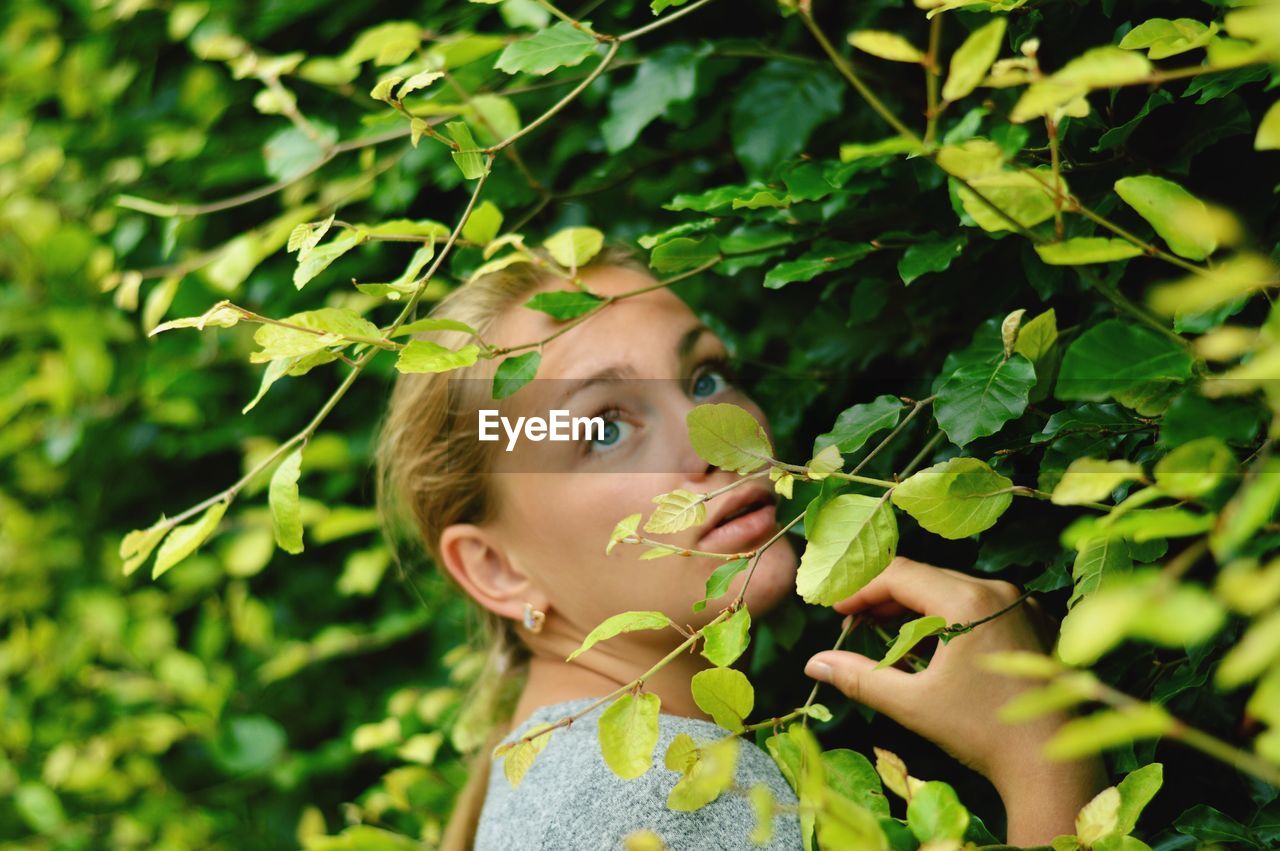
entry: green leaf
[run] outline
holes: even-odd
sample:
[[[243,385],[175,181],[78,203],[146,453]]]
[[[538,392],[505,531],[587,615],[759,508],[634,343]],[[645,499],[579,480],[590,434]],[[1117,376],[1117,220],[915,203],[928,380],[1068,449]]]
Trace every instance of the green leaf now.
[[[823,605],[831,605],[855,593],[882,572],[894,558],[898,535],[895,516],[887,500],[858,494],[841,494],[824,503],[812,523],[805,526],[808,543],[796,575],[796,588],[806,602]]]
[[[513,42],[506,47],[496,61],[495,67],[509,74],[525,73],[544,75],[558,68],[576,66],[594,52],[597,42],[592,35],[564,21],[559,21],[550,27],[542,30],[530,37]]]
[[[708,51],[683,44],[675,44],[646,53],[632,81],[616,87],[610,93],[608,117],[599,125],[609,154],[617,154],[632,145],[646,126],[657,119],[669,117],[676,106],[690,100],[695,94],[698,64]]]
[[[1253,622],[1244,633],[1237,644],[1231,647],[1224,657],[1214,676],[1215,685],[1223,689],[1234,689],[1258,677],[1269,667],[1280,661],[1280,610],[1274,610],[1269,614]]]
[[[904,623],[900,628],[893,644],[887,651],[883,659],[878,662],[874,669],[886,668],[898,662],[922,640],[946,628],[947,620],[940,616],[925,616]]]
[[[1193,499],[1204,495],[1215,489],[1222,480],[1236,471],[1236,459],[1230,448],[1217,437],[1208,436],[1194,440],[1176,448],[1158,462],[1154,469],[1156,485],[1165,492],[1175,497]]]
[[[206,539],[215,531],[229,504],[229,500],[222,500],[210,506],[199,519],[191,523],[175,527],[168,535],[160,546],[152,572],[152,579],[157,578],[195,552]]]
[[[290,181],[314,170],[325,161],[326,149],[337,142],[338,134],[335,129],[313,121],[312,125],[320,138],[314,139],[297,127],[288,126],[269,137],[263,148],[266,173],[275,181]]]
[[[1088,329],[1069,346],[1063,356],[1055,389],[1055,396],[1061,400],[1104,401],[1115,394],[1142,383],[1159,379],[1183,380],[1190,377],[1192,361],[1187,351],[1175,342],[1146,328],[1118,319],[1108,319]]]
[[[660,534],[674,533],[705,522],[706,518],[706,505],[702,495],[682,489],[677,489],[668,493],[657,495],[651,499],[658,506],[643,526],[644,531]]]
[[[462,120],[450,121],[445,125],[450,137],[459,145],[458,149],[451,152],[451,156],[466,180],[475,179],[484,175],[486,170],[485,161],[467,123]]]
[[[1077,265],[1112,262],[1143,255],[1142,249],[1125,240],[1120,239],[1096,237],[1078,237],[1059,242],[1034,245],[1035,250],[1043,262],[1050,265]]]
[[[499,233],[503,219],[503,215],[500,209],[491,201],[485,200],[475,207],[464,224],[461,234],[464,239],[484,245],[492,241]]]
[[[1091,458],[1076,458],[1068,467],[1051,494],[1051,501],[1058,505],[1078,505],[1108,499],[1121,483],[1142,479],[1143,475],[1141,466],[1125,460],[1106,460]]]
[[[667,798],[667,808],[677,812],[691,812],[706,806],[732,787],[735,777],[738,756],[741,745],[737,736],[727,736],[700,749],[697,761],[672,789]]]
[[[1188,18],[1170,19],[1154,18],[1143,22],[1128,32],[1119,43],[1119,48],[1135,50],[1146,49],[1148,58],[1155,60],[1177,55],[1206,45],[1218,30],[1217,22],[1210,25]]]
[[[616,545],[628,538],[635,537],[643,514],[635,513],[624,518],[615,526],[605,550],[606,555],[610,554]]]
[[[742,732],[744,719],[753,711],[755,697],[754,690],[746,675],[734,668],[718,667],[696,673],[691,680],[691,691],[696,704],[705,712],[713,717],[715,723],[733,732]]]
[[[375,325],[348,308],[321,308],[291,315],[279,321],[286,324],[263,324],[255,331],[254,341],[263,348],[250,354],[250,362],[259,363],[283,357],[295,357],[313,354],[328,347],[353,341],[380,340],[383,336]]]
[[[1079,600],[1097,590],[1104,581],[1110,576],[1131,571],[1133,567],[1133,562],[1127,545],[1122,540],[1104,539],[1099,541],[1088,543],[1078,551],[1073,563],[1072,574],[1074,585],[1073,592],[1067,604],[1069,608],[1074,607]]]
[[[543,244],[556,262],[567,268],[576,268],[586,264],[602,249],[605,235],[598,229],[589,227],[569,227],[558,231]]]
[[[852,46],[862,51],[881,58],[899,62],[922,63],[925,59],[924,53],[914,46],[901,36],[893,32],[872,30],[850,32],[846,38]]]
[[[277,545],[286,552],[296,554],[303,551],[303,530],[299,497],[298,480],[300,475],[303,450],[301,446],[280,462],[270,480],[269,497],[273,529]]]
[[[430,341],[422,340],[412,340],[400,351],[395,368],[402,373],[425,373],[444,372],[474,364],[477,360],[480,351],[474,344],[468,344],[455,351]]]
[[[892,497],[893,504],[915,518],[923,528],[949,539],[965,538],[992,527],[1011,504],[1013,482],[976,458],[957,457],[919,471],[893,489]]]
[[[1118,825],[1120,797],[1117,787],[1107,787],[1083,806],[1075,818],[1075,828],[1080,842],[1091,848],[1103,837],[1113,833]]]
[[[617,614],[608,618],[597,626],[587,635],[582,644],[567,657],[565,661],[570,661],[588,650],[597,643],[627,632],[645,630],[662,629],[672,624],[670,620],[664,613],[653,611],[632,611]]]
[[[1163,785],[1163,765],[1158,763],[1152,763],[1130,772],[1117,785],[1121,800],[1115,832],[1120,835],[1127,835],[1133,832],[1142,811]]]
[[[704,640],[701,652],[703,656],[719,667],[733,664],[749,644],[751,619],[747,608],[743,606],[733,613],[726,621],[706,627],[703,632]]]
[[[477,333],[475,329],[463,322],[457,320],[431,317],[426,317],[403,325],[391,336],[395,337],[404,336],[423,332],[444,331],[458,331],[473,335]]]
[[[1147,302],[1155,312],[1168,316],[1180,317],[1188,314],[1203,313],[1249,295],[1272,284],[1278,275],[1276,265],[1264,255],[1240,252],[1210,268],[1192,273],[1179,280],[1153,287],[1148,296]]]
[[[1255,137],[1254,146],[1256,150],[1275,150],[1280,149],[1280,100],[1268,109],[1260,123]]]
[[[967,240],[963,234],[954,234],[950,236],[934,238],[915,243],[907,247],[897,266],[900,277],[905,285],[909,285],[926,273],[945,271],[962,252]]]
[[[540,723],[530,728],[525,734],[526,736],[535,735],[531,740],[517,743],[503,754],[503,769],[504,775],[513,789],[518,788],[539,753],[544,749],[551,739],[552,734],[536,735],[551,726],[545,723]]]
[[[1073,719],[1064,723],[1044,748],[1044,756],[1058,760],[1075,759],[1138,740],[1163,736],[1173,729],[1175,720],[1158,705],[1140,704],[1135,706],[1097,712],[1087,717]]]
[[[598,727],[598,736],[603,758],[611,770],[623,779],[633,779],[646,773],[651,766],[659,734],[659,720],[660,700],[658,695],[646,692],[638,695],[626,694],[619,698],[601,714]]]
[[[697,454],[710,464],[745,476],[754,471],[772,458],[773,448],[763,427],[754,416],[739,406],[726,403],[700,405],[689,411],[686,417],[689,438]]]
[[[884,156],[895,156],[901,154],[917,154],[922,153],[924,149],[917,141],[900,136],[894,136],[877,142],[865,143],[845,143],[840,146],[840,159],[843,164],[869,158],[876,158]]]
[[[693,612],[699,612],[706,608],[707,603],[711,600],[717,599],[726,593],[733,579],[748,567],[750,560],[746,558],[739,558],[724,563],[717,567],[706,581],[705,598],[693,604]]]
[[[810,251],[796,259],[778,264],[767,272],[764,281],[764,287],[771,289],[778,289],[790,283],[808,281],[822,274],[850,267],[875,250],[869,243],[830,243],[820,246],[819,250]]]
[[[492,388],[492,398],[497,399],[507,398],[534,378],[540,365],[541,353],[537,351],[531,351],[524,354],[508,357],[499,364],[495,372]]]
[[[1114,185],[1116,193],[1148,222],[1174,253],[1191,260],[1204,260],[1217,249],[1217,240],[1212,231],[1203,226],[1209,214],[1204,203],[1178,184],[1160,177],[1146,175],[1121,178]]]
[[[603,303],[602,299],[588,292],[576,290],[557,290],[557,291],[537,293],[525,303],[525,307],[543,312],[559,320],[574,318],[595,309]]]
[[[942,90],[942,97],[947,101],[956,101],[972,92],[987,74],[998,55],[1006,31],[1007,19],[1003,17],[996,17],[992,21],[972,32],[952,56],[949,73]]]
[[[713,236],[696,239],[681,236],[664,242],[652,250],[650,258],[650,267],[660,273],[675,273],[693,269],[708,263],[720,256],[720,249],[717,239]]]
[[[851,406],[840,413],[830,431],[818,435],[813,444],[813,451],[815,455],[830,445],[835,445],[842,454],[847,455],[855,453],[864,446],[871,437],[880,432],[898,426],[903,404],[896,396],[882,395],[872,401]]]
[[[1057,346],[1058,332],[1055,309],[1050,308],[1022,325],[1018,331],[1014,346],[1014,352],[1022,355],[1033,363],[1038,381],[1029,396],[1029,401],[1033,403],[1048,397],[1061,354]]]
[[[144,530],[134,530],[125,535],[119,547],[119,556],[123,563],[123,575],[128,576],[144,563],[168,531],[170,527],[163,513],[156,524]]]
[[[821,755],[827,781],[832,789],[865,809],[879,816],[890,816],[890,810],[879,776],[870,761],[862,753],[844,748],[823,751]]]
[[[915,837],[922,842],[933,840],[960,840],[969,826],[970,814],[960,802],[951,786],[940,781],[928,781],[913,792],[907,808],[907,823]]]
[[[820,481],[843,469],[844,461],[836,445],[828,445],[807,462],[805,466],[808,478],[815,481]]]
[[[1210,548],[1219,562],[1224,562],[1231,557],[1266,523],[1274,519],[1280,510],[1280,457],[1273,455],[1266,457],[1258,468],[1247,473],[1240,488],[1222,511],[1221,520],[1210,536]]]
[[[1005,423],[1022,415],[1028,403],[1030,392],[1036,383],[1035,368],[1024,355],[1016,353],[1007,359],[996,362],[964,365],[955,370],[939,390],[934,406],[935,418],[950,440],[958,446],[964,446],[977,438],[997,433]]]
[[[803,150],[814,130],[840,113],[846,85],[825,63],[802,63],[774,59],[761,65],[737,86],[730,113],[730,135],[735,155],[751,178],[764,179],[775,166]],[[764,103],[770,104],[766,111],[759,107]]]
[[[1009,218],[1026,230],[1052,217],[1057,208],[1052,190],[1054,179],[1051,169],[1039,166],[1029,172],[1005,170],[968,178],[968,187],[955,183],[955,190],[965,211],[983,231],[995,232],[1016,229]],[[1060,192],[1065,193],[1069,191],[1065,180],[1059,175],[1058,186]],[[975,193],[979,193],[1007,216],[997,213]]]
[[[299,251],[299,262],[293,274],[294,288],[301,289],[341,256],[362,243],[366,238],[355,230],[346,230],[324,245],[319,245],[307,251]]]

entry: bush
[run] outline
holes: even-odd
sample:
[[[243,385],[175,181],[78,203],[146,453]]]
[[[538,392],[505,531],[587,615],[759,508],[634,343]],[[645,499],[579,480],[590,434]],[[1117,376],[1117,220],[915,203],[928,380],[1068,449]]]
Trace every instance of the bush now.
[[[0,529],[5,636],[0,641],[0,834],[16,848],[399,848],[434,842],[465,774],[459,753],[485,719],[461,701],[482,660],[465,642],[466,611],[432,570],[397,570],[378,535],[367,468],[373,421],[396,369],[439,369],[496,353],[482,347],[442,356],[398,339],[421,310],[492,263],[521,262],[526,247],[546,242],[563,264],[587,261],[603,235],[636,243],[736,350],[778,437],[767,453],[793,520],[868,504],[832,496],[862,493],[917,558],[1014,581],[1065,619],[1054,658],[1007,657],[1006,667],[1045,678],[1039,697],[1081,713],[1054,744],[1060,754],[1105,751],[1119,786],[1084,819],[1079,844],[1115,848],[1131,830],[1161,849],[1212,840],[1256,848],[1276,842],[1280,759],[1278,362],[1280,314],[1275,310],[1279,109],[1268,94],[1280,56],[1280,8],[1270,4],[1049,0],[740,4],[622,0],[557,19],[544,2],[378,4],[76,3],[19,0],[3,12],[0,267],[3,271]],[[842,701],[804,709],[828,746],[890,746],[919,777],[945,777],[911,800],[980,845],[1001,827],[991,790],[882,718]],[[747,661],[759,717],[796,717],[806,682],[792,661],[835,640],[836,615],[798,602],[753,627]],[[850,800],[819,780],[800,793],[818,812],[818,841],[846,848]],[[810,555],[800,591],[812,603],[850,594]],[[873,824],[906,848],[933,836],[879,811]],[[796,724],[766,743],[782,759],[818,745]],[[889,791],[910,792],[902,762],[886,750],[876,765]],[[930,622],[902,628],[893,653],[954,628]],[[850,641],[877,656],[883,637],[855,630]],[[625,546],[647,537],[633,517],[615,536]],[[569,317],[608,308],[579,301]]]

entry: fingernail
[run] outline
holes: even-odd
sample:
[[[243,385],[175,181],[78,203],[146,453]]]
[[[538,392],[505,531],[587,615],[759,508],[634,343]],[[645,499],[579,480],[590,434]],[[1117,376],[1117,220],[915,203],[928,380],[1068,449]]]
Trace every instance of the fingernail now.
[[[804,673],[810,677],[825,682],[830,680],[832,674],[832,670],[829,664],[812,658],[807,664]]]

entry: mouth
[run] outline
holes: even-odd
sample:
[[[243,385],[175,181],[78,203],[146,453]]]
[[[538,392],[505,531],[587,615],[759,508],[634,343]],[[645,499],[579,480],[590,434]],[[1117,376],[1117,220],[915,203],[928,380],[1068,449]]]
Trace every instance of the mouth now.
[[[746,550],[758,543],[762,543],[766,536],[776,530],[776,508],[773,496],[763,491],[756,496],[718,520],[715,525],[702,534],[696,548],[716,552],[733,552]]]

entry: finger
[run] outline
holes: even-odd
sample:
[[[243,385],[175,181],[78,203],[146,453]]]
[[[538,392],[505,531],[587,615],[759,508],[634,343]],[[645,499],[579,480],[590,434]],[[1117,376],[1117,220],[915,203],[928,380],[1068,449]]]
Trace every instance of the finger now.
[[[971,614],[975,599],[981,592],[980,582],[960,572],[915,561],[898,556],[884,571],[854,595],[834,605],[835,610],[844,614],[856,613],[893,604],[921,614],[944,616],[950,620],[959,620]]]
[[[876,670],[877,662],[859,654],[846,651],[823,651],[812,657],[805,667],[805,674],[817,680],[834,686],[848,697],[900,721],[911,708],[919,703],[913,696],[918,686],[917,676],[892,667]]]

